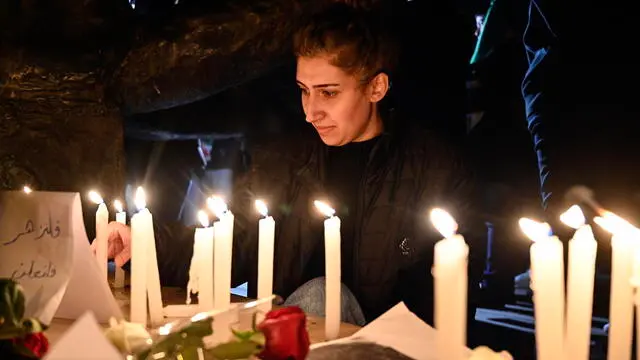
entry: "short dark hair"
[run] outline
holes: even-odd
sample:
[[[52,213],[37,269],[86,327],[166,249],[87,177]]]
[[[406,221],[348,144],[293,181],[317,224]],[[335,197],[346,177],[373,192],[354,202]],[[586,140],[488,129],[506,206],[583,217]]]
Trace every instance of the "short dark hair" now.
[[[294,53],[296,57],[330,56],[332,64],[351,74],[361,76],[366,82],[379,73],[384,72],[388,74],[394,70],[396,61],[397,52],[389,31],[382,20],[382,16],[378,12],[358,9],[341,2],[330,5],[309,17],[297,31],[294,36]]]

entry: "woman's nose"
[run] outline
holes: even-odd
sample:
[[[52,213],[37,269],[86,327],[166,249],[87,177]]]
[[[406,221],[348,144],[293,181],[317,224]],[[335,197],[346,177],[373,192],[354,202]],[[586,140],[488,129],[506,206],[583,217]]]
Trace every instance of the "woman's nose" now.
[[[303,99],[303,108],[305,113],[306,119],[307,122],[312,123],[318,120],[321,116],[321,112],[314,99],[310,96],[305,99]]]

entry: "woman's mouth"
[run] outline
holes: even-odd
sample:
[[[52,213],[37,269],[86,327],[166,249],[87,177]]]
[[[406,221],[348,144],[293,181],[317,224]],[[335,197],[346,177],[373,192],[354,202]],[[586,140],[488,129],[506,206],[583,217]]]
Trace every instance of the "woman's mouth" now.
[[[334,129],[335,129],[335,126],[316,126],[316,129],[320,136],[325,135],[329,133]]]

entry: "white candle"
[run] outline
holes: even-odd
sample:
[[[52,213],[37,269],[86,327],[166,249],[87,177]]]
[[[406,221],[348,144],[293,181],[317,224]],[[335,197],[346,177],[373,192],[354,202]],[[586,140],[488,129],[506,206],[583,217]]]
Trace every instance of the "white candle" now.
[[[635,307],[636,331],[636,359],[640,360],[640,247],[636,247],[636,249],[634,253],[633,270],[632,278],[631,282],[634,289],[634,299],[633,299]]]
[[[204,211],[198,211],[198,217],[203,227],[196,229],[194,241],[194,255],[191,260],[196,262],[191,266],[195,266],[194,273],[197,278],[195,283],[197,288],[191,290],[198,293],[198,306],[201,311],[211,311],[214,307],[214,260],[213,256],[214,252],[213,248],[214,244],[214,228],[209,226],[209,219],[207,215]],[[191,277],[188,282],[192,284]]]
[[[431,221],[438,231],[445,237],[435,244],[433,271],[435,292],[434,313],[435,326],[437,330],[437,343],[438,359],[460,360],[465,358],[467,312],[468,264],[468,246],[462,236],[456,234],[458,225],[449,213],[441,209],[433,209],[430,214]]]
[[[146,302],[148,298],[150,320],[152,326],[156,326],[163,322],[164,318],[156,251],[152,216],[150,212],[146,207],[146,201],[144,191],[140,186],[137,190],[135,199],[139,212],[131,218],[132,248],[131,297],[131,321],[139,323],[146,324]],[[140,271],[140,276],[135,272]]]
[[[96,214],[95,222],[96,233],[96,237],[94,241],[96,242],[96,256],[104,281],[107,282],[108,276],[108,238],[107,227],[109,219],[109,212],[101,196],[95,191],[90,191],[89,196],[90,200],[99,205]]]
[[[584,360],[589,360],[594,282],[597,244],[590,226],[585,224],[585,218],[579,206],[575,205],[560,216],[561,222],[577,230],[569,243],[567,298],[567,308],[565,338],[565,346],[567,359]]]
[[[326,288],[325,303],[325,336],[326,340],[332,340],[338,338],[341,319],[341,235],[340,231],[341,221],[335,214],[335,210],[323,202],[315,200],[314,204],[321,213],[328,217],[324,222],[325,256],[325,284]]]
[[[273,273],[275,222],[271,216],[268,216],[268,209],[265,203],[260,200],[256,200],[255,205],[258,211],[264,218],[259,220],[259,243],[258,266],[258,286],[257,295],[258,299],[269,297],[273,294]],[[260,306],[261,311],[269,311],[271,308],[271,302],[267,302]]]
[[[114,200],[114,207],[116,211],[116,222],[126,225],[126,212],[123,211],[123,204],[118,200]],[[124,270],[120,267],[116,265],[115,267],[115,271],[114,288],[124,288],[125,280],[125,275]]]
[[[627,360],[631,358],[631,350],[633,327],[633,287],[631,283],[634,253],[636,249],[636,241],[637,229],[630,224],[613,213],[604,212],[601,217],[594,218],[595,222],[606,230],[612,233],[612,260],[610,306],[609,317],[610,322],[607,359],[614,359]]]
[[[214,270],[214,309],[219,310],[223,310],[229,308],[230,304],[230,300],[232,261],[233,235],[234,215],[228,210],[224,201],[218,197],[211,197],[206,201],[209,207],[219,219],[214,224],[214,248],[213,252]]]
[[[531,266],[531,287],[533,291],[533,296],[535,319],[535,334],[538,360],[560,360],[564,358],[565,302],[564,273],[563,245],[557,237],[550,235],[550,226],[545,223],[539,223],[529,219],[521,218],[519,224],[522,230],[534,243],[530,248]]]
[[[149,229],[145,228],[145,220],[142,218],[147,215],[139,213],[132,216],[131,221],[131,262],[130,285],[131,290],[130,307],[130,321],[141,324],[146,326],[147,322],[147,248],[146,239],[150,236],[146,235]],[[139,187],[135,197],[136,206],[139,210],[146,209],[145,197],[143,189]]]

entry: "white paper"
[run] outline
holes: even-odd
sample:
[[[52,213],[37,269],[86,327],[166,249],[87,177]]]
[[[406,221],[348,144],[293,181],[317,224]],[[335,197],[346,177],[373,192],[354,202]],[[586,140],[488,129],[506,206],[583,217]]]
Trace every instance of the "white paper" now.
[[[123,357],[119,352],[106,338],[102,329],[91,312],[88,312],[81,316],[52,348],[43,360],[121,360]]]
[[[417,360],[437,360],[436,343],[436,330],[424,322],[407,308],[405,304],[401,302],[373,321],[350,337],[329,342],[322,343],[312,346],[312,349],[333,344],[353,342],[373,342],[379,345],[390,347],[407,356]],[[471,350],[467,349],[470,355]]]
[[[45,324],[49,324],[54,316],[69,319],[76,319],[85,312],[89,310],[93,311],[98,320],[106,323],[110,317],[122,318],[121,312],[107,284],[103,281],[99,267],[90,249],[83,220],[79,193],[35,192],[28,194],[18,191],[10,192],[0,192],[0,276],[16,280],[24,289],[26,300],[26,316],[37,318]]]

